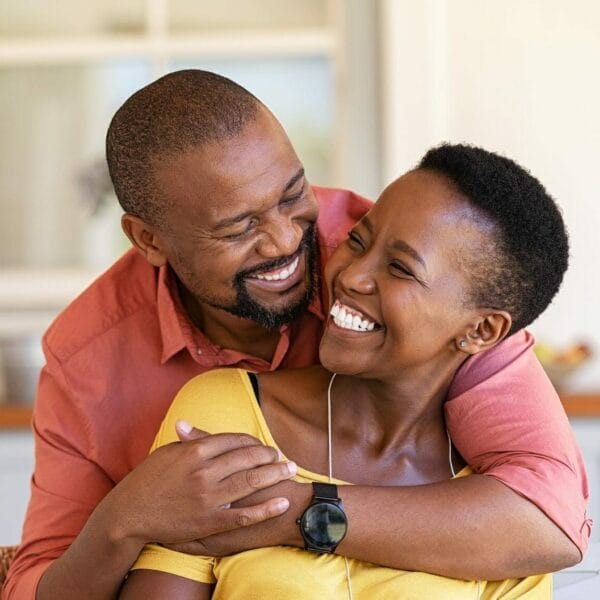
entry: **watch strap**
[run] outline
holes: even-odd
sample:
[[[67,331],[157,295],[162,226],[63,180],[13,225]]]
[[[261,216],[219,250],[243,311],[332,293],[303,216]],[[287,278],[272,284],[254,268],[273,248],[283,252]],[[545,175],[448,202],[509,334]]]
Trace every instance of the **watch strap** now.
[[[339,498],[337,489],[337,485],[329,483],[312,482],[313,490],[313,501],[324,500],[339,502]]]

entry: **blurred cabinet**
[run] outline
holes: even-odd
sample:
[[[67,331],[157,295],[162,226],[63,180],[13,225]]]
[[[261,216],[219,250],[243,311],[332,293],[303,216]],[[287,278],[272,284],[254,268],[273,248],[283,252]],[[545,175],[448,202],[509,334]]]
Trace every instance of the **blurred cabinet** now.
[[[588,511],[590,518],[595,522],[596,526],[592,528],[591,541],[600,542],[600,532],[598,525],[600,522],[600,413],[596,416],[592,418],[576,417],[570,417],[570,421],[583,455],[587,470],[590,488],[590,501]]]
[[[218,3],[201,0],[94,0],[87,1],[4,0],[0,4],[0,186],[0,365],[12,367],[15,355],[2,357],[2,345],[14,348],[26,337],[36,340],[56,312],[129,246],[119,226],[120,210],[111,190],[104,164],[104,136],[113,113],[131,93],[168,71],[191,67],[217,71],[245,85],[271,108],[288,132],[311,181],[325,185],[342,185],[371,196],[379,190],[376,115],[376,4],[353,0],[224,0]]]
[[[2,492],[0,496],[0,546],[18,544],[21,538],[21,530],[30,492],[29,485],[34,462],[34,449],[33,438],[30,432],[22,431],[0,431],[0,488]]]

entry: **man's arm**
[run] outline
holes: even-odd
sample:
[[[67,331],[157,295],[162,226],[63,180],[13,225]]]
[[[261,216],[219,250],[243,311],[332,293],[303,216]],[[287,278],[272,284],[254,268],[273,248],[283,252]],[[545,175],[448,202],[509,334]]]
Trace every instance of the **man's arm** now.
[[[289,476],[286,464],[278,462],[277,453],[249,436],[232,435],[208,436],[187,444],[173,444],[154,453],[116,486],[102,469],[90,459],[85,451],[85,425],[61,429],[62,421],[75,422],[75,416],[67,413],[75,403],[58,399],[66,393],[46,369],[41,376],[34,425],[36,444],[36,467],[32,483],[32,494],[24,528],[23,541],[9,572],[3,593],[6,600],[19,600],[55,598],[113,598],[144,543],[183,541],[254,522],[281,513],[288,505],[274,497],[247,510],[225,510],[223,506],[257,489]]]
[[[459,578],[498,579],[557,570],[578,562],[589,538],[590,523],[586,518],[587,482],[581,456],[558,398],[531,352],[532,337],[520,331],[496,349],[468,361],[453,386],[453,395],[446,404],[447,423],[452,439],[465,458],[478,473],[486,473],[424,486],[399,488],[353,486],[339,490],[350,519],[349,533],[337,551],[352,557],[396,568],[426,571]],[[291,511],[269,523],[269,527],[257,526],[204,540],[197,552],[220,555],[258,546],[278,544],[302,545],[294,520],[308,504],[311,495],[310,486],[288,482],[269,494],[287,495],[291,502]],[[193,544],[185,550],[195,552]]]

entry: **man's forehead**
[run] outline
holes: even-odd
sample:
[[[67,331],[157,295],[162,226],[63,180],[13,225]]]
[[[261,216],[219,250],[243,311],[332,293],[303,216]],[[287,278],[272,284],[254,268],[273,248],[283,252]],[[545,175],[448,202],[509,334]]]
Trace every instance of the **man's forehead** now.
[[[210,221],[211,226],[224,219],[235,217],[247,210],[257,210],[260,203],[276,201],[294,185],[300,185],[303,178],[302,166],[284,131],[273,117],[263,116],[250,123],[237,135],[196,147],[190,148],[155,161],[157,180],[161,191],[172,205],[187,205],[201,211]]]

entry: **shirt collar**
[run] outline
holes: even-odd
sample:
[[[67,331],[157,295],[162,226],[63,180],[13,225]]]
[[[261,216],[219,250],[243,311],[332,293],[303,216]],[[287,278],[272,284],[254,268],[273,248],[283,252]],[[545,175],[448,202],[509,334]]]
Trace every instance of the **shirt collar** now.
[[[163,364],[178,352],[188,346],[191,324],[184,319],[179,305],[179,298],[174,278],[167,264],[159,268],[157,291],[157,310],[162,341],[161,365]]]

